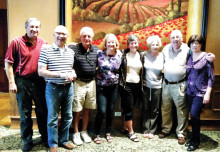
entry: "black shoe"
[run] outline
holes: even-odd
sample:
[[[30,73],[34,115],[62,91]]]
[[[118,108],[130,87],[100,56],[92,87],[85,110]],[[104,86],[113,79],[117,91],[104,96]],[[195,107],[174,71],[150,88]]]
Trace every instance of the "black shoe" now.
[[[199,143],[197,142],[192,142],[189,146],[187,150],[188,151],[194,151],[199,147]]]
[[[49,148],[48,141],[48,139],[46,138],[41,138],[41,141],[40,142],[44,147]]]
[[[24,145],[23,144],[22,150],[23,152],[27,152],[31,151],[31,150],[33,147],[33,143],[32,142]]]
[[[192,141],[192,139],[191,139],[187,142],[186,142],[185,146],[188,147],[191,145]]]

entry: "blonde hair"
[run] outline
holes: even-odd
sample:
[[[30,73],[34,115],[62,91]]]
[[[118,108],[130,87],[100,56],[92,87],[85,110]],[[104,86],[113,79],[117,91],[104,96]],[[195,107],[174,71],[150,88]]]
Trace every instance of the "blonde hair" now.
[[[152,36],[148,37],[147,41],[146,39],[148,49],[154,41],[157,41],[159,44],[159,48],[160,46],[161,48],[162,44],[160,37],[157,35]]]
[[[114,34],[110,33],[108,34],[106,34],[103,40],[104,44],[103,42],[103,49],[105,50],[108,48],[106,46],[107,40],[111,38],[115,41],[116,45],[116,49],[119,49],[119,42],[117,38]]]

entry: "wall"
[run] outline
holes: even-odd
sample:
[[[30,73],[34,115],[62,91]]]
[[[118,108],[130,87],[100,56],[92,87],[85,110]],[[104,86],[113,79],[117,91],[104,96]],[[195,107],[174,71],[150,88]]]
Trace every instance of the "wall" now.
[[[210,0],[209,3],[208,21],[207,35],[206,46],[206,50],[207,52],[211,52],[215,54],[216,58],[214,63],[215,67],[215,75],[220,75],[220,53],[219,49],[220,35],[220,1],[214,0]]]
[[[40,37],[46,40],[49,44],[53,42],[54,40],[52,33],[53,33],[54,29],[59,23],[59,0],[8,0],[8,5],[7,3],[8,11],[8,42],[10,43],[15,37],[19,36],[24,35],[26,31],[25,32],[24,24],[27,19],[31,17],[35,17],[39,19],[41,22],[41,31],[39,37]]]

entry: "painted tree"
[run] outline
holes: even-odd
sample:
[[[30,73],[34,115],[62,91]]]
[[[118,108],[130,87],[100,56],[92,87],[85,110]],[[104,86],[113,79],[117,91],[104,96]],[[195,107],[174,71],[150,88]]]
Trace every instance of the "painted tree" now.
[[[173,9],[173,0],[170,0],[169,6],[169,10],[172,11]]]
[[[181,0],[177,0],[177,12],[179,12],[180,14],[181,10]]]

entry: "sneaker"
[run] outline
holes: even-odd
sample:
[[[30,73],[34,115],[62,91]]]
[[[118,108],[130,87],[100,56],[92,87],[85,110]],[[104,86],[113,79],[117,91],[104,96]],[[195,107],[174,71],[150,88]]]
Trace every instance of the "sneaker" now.
[[[91,142],[91,138],[88,134],[87,131],[82,131],[81,134],[81,138],[82,138],[84,142],[89,143]]]
[[[78,145],[82,145],[83,143],[82,139],[81,141],[80,133],[78,132],[74,134],[73,137],[73,143],[78,146]]]

